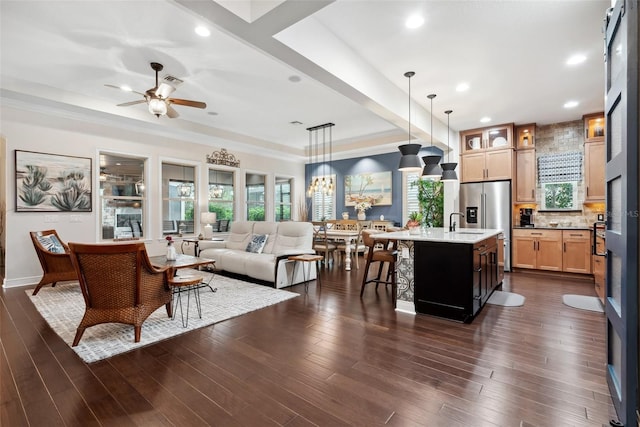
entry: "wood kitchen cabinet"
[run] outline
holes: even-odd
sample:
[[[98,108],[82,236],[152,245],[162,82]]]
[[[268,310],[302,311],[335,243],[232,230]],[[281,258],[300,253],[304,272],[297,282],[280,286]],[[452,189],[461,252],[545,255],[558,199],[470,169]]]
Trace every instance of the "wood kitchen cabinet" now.
[[[513,266],[518,268],[548,270],[551,271],[562,271],[563,266],[562,261],[563,251],[562,230],[514,229],[512,234],[514,259]]]
[[[596,234],[596,253],[592,257],[592,270],[594,277],[594,283],[595,291],[600,300],[604,304],[606,277],[606,257],[597,255],[596,254],[601,254],[606,253],[606,249],[605,240],[603,236],[604,231],[601,231],[602,234]]]
[[[536,203],[536,150],[528,149],[526,150],[518,150],[516,153],[516,203]]]
[[[591,274],[591,230],[562,230],[562,237],[563,250],[562,257],[562,271],[566,272],[577,273]]]
[[[535,122],[531,124],[517,126],[515,129],[516,140],[515,144],[517,150],[530,149],[535,149],[535,131],[536,127]]]
[[[585,115],[583,117],[585,132],[585,143],[593,142],[597,142],[604,141],[605,137],[605,120],[603,111],[598,113],[596,113]]]
[[[512,179],[513,171],[513,124],[509,124],[492,127],[470,130],[461,132],[461,182],[475,182]]]
[[[599,142],[589,142],[584,144],[585,156],[585,202],[604,202],[605,198],[605,175],[606,153],[606,149],[604,140]]]

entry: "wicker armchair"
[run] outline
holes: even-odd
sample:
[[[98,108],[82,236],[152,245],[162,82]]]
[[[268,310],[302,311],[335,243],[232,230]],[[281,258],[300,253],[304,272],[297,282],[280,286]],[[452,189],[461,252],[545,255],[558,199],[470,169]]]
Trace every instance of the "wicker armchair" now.
[[[76,272],[72,264],[68,246],[60,239],[55,230],[47,230],[38,232],[30,232],[31,239],[43,270],[43,276],[31,295],[36,295],[42,286],[51,283],[53,288],[58,281],[70,281],[78,279]],[[50,243],[55,240],[59,244],[58,249],[62,252],[53,252]],[[50,244],[45,247],[45,243]]]
[[[137,243],[110,245],[69,243],[72,262],[76,270],[87,309],[79,326],[72,346],[77,346],[86,328],[103,323],[121,323],[133,325],[135,333],[135,342],[139,342],[143,322],[158,308],[165,304],[168,317],[172,316],[172,292],[168,284],[169,272],[166,268],[159,269],[152,266],[143,243]]]

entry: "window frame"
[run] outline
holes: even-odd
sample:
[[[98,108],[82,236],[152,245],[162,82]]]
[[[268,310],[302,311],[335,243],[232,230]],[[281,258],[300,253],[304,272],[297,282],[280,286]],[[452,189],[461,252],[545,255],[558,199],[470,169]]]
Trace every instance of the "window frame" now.
[[[159,167],[160,209],[160,236],[193,236],[197,235],[200,229],[199,218],[199,189],[200,163],[195,162],[182,159],[170,158],[161,158],[159,161]],[[164,186],[165,173],[164,168],[165,164],[178,167],[189,168],[193,168],[193,181],[186,179],[183,174],[182,179],[168,178],[167,183],[167,189],[172,181],[193,182],[193,188],[191,197],[171,197],[168,193],[165,197],[165,184]],[[171,219],[165,220],[165,203],[170,203],[177,200],[181,202],[191,200],[193,204],[193,231],[188,231],[181,227],[181,223],[189,220],[185,218],[178,220]],[[165,229],[164,225],[164,221],[176,221],[175,227],[171,229]]]

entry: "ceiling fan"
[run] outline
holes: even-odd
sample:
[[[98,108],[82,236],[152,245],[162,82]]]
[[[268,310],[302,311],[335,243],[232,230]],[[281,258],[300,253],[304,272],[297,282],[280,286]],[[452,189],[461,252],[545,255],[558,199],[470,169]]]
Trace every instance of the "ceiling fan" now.
[[[149,108],[149,112],[157,116],[166,115],[170,118],[175,118],[179,116],[178,112],[171,106],[173,104],[205,109],[207,104],[203,102],[174,98],[169,98],[169,96],[176,88],[171,84],[164,82],[159,84],[158,77],[158,72],[164,69],[162,64],[151,61],[150,66],[155,72],[155,86],[144,93],[131,90],[126,90],[127,91],[133,92],[143,96],[144,100],[133,101],[119,104],[116,106],[129,106],[147,102]],[[105,86],[123,90],[125,89],[115,85],[105,84]]]

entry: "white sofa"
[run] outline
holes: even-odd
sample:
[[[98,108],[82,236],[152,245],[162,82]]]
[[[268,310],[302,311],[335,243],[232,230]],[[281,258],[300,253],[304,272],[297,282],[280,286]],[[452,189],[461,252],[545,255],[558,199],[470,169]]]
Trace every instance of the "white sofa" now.
[[[316,275],[315,265],[298,265],[295,269],[295,277],[293,277],[294,271],[294,262],[287,260],[287,256],[306,253],[313,254],[313,225],[308,222],[274,222],[252,221],[236,221],[231,224],[228,236],[225,241],[203,241],[199,243],[200,250],[199,257],[215,259],[216,269],[248,276],[252,278],[274,283],[274,287],[279,288],[293,285],[303,281],[303,267],[308,279],[315,279]],[[258,235],[268,235],[266,242],[261,253],[248,252],[247,248],[252,237]]]

